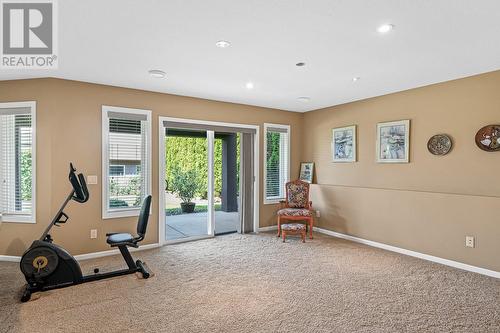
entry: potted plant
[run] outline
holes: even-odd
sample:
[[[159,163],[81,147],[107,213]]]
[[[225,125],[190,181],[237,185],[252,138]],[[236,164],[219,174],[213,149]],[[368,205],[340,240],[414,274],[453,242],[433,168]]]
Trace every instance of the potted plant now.
[[[198,188],[197,174],[195,170],[191,169],[192,170],[183,171],[179,168],[174,168],[172,171],[172,176],[170,184],[168,184],[168,190],[174,193],[182,200],[181,204],[181,209],[183,213],[192,213],[195,208],[195,203],[191,201],[194,198]]]

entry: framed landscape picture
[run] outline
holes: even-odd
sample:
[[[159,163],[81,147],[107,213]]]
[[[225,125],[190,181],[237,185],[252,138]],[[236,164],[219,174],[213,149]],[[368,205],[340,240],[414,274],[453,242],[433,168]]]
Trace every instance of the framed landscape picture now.
[[[338,128],[334,128],[332,131],[332,148],[333,162],[356,162],[356,125],[346,127]]]
[[[314,163],[312,162],[303,162],[301,163],[299,179],[308,183],[312,183],[313,177],[313,173]]]
[[[377,162],[382,163],[409,163],[410,127],[410,120],[402,120],[400,121],[386,122],[377,124],[377,144],[376,148],[377,154]]]

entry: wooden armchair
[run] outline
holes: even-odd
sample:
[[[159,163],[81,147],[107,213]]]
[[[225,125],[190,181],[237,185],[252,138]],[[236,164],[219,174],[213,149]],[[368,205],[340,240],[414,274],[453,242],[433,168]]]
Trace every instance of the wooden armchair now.
[[[286,183],[285,188],[286,196],[286,200],[280,202],[280,210],[277,212],[278,238],[281,234],[281,225],[284,220],[301,221],[306,221],[309,228],[309,238],[312,239],[313,223],[314,222],[312,208],[312,201],[309,201],[309,183],[300,180],[297,180]]]

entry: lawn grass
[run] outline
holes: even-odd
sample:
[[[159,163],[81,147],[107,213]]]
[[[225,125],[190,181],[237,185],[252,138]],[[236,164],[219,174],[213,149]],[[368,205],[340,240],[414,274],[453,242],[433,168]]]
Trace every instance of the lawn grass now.
[[[165,209],[166,215],[168,216],[179,215],[183,214],[181,210],[180,206],[178,207]],[[206,205],[198,205],[198,204],[195,206],[194,213],[208,212],[208,206]],[[221,209],[221,204],[215,204],[215,211],[220,211]]]

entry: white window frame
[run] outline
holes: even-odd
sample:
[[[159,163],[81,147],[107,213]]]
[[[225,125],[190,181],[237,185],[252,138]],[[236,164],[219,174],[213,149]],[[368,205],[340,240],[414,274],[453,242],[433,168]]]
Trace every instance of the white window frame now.
[[[152,129],[151,114],[151,110],[146,110],[131,108],[102,105],[102,175],[101,179],[102,187],[102,219],[108,219],[137,216],[139,215],[141,207],[108,210],[108,200],[109,158],[109,118],[108,113],[111,112],[129,114],[146,115],[147,131],[146,133],[147,139],[146,147],[147,151],[146,155],[147,161],[147,180],[146,178],[147,190],[145,195],[149,195],[152,190],[151,186],[152,170],[152,150],[151,133]]]
[[[263,166],[263,204],[276,204],[283,200],[286,198],[286,193],[283,197],[268,199],[267,196],[267,136],[268,128],[278,128],[285,129],[288,135],[287,138],[287,161],[288,165],[286,178],[284,183],[289,182],[290,180],[290,154],[291,146],[290,148],[291,138],[291,125],[280,124],[264,123],[263,130]],[[282,160],[280,157],[280,163]]]
[[[36,159],[36,137],[37,139],[36,130],[36,101],[25,101],[23,102],[16,102],[0,103],[0,109],[5,108],[30,108],[31,110],[32,143],[32,199],[31,214],[30,216],[24,215],[2,215],[2,222],[13,223],[27,223],[36,224]]]

